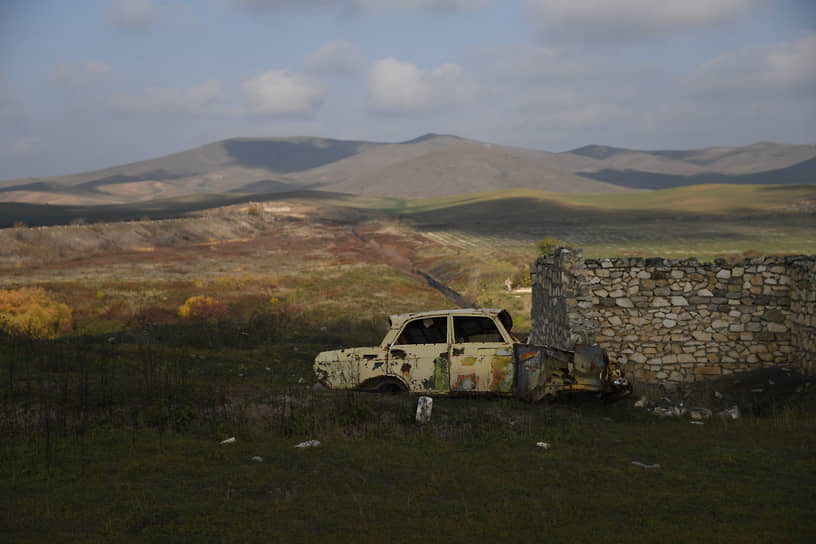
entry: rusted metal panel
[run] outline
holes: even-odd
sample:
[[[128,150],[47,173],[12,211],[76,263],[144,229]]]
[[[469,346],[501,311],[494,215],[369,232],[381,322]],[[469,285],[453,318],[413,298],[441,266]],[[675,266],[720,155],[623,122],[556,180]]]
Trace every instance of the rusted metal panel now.
[[[433,343],[431,344],[418,344],[410,345],[396,344],[392,346],[388,353],[388,373],[400,376],[408,385],[410,391],[421,392],[446,392],[448,388],[447,379],[447,365],[448,343]]]

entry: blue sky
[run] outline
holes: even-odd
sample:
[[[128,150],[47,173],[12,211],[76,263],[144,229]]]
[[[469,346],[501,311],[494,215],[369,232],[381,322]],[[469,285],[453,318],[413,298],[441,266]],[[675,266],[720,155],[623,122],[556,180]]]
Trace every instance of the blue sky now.
[[[733,146],[768,140],[790,143],[816,143],[816,3],[811,0],[686,0],[679,2],[635,0],[0,0],[0,179],[71,173],[150,158],[230,137],[303,135],[399,142],[430,132],[447,133],[502,144],[561,151],[592,143],[643,149],[683,149],[716,145]]]

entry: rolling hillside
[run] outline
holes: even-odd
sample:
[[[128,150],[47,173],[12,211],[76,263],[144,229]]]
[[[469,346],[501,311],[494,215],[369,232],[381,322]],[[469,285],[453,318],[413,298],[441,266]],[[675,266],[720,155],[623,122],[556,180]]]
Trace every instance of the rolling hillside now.
[[[490,144],[448,135],[429,134],[401,143],[383,143],[312,138],[234,138],[158,158],[90,172],[45,178],[31,178],[0,181],[0,202],[76,206],[125,204],[208,195],[213,199],[307,190],[336,192],[370,196],[415,197],[442,197],[460,194],[521,188],[572,194],[606,194],[704,184],[816,184],[816,145],[795,145],[760,143],[738,148],[642,151],[593,145],[561,153],[556,153]]]

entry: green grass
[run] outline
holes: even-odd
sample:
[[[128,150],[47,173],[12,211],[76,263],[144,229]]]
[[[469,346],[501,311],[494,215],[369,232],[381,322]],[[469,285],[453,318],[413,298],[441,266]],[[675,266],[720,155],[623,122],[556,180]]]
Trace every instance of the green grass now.
[[[208,329],[202,324],[157,325],[108,337],[35,341],[5,338],[0,346],[0,428],[5,439],[0,447],[0,524],[12,542],[37,542],[45,540],[185,541],[418,540],[539,540],[543,534],[558,541],[630,541],[809,542],[816,534],[808,522],[816,483],[816,461],[810,453],[816,441],[816,392],[808,389],[767,408],[764,417],[749,416],[736,421],[713,419],[698,427],[683,419],[663,419],[631,406],[632,400],[609,404],[581,396],[552,404],[526,404],[514,399],[435,398],[432,422],[421,427],[413,421],[417,397],[311,390],[312,354],[338,343],[374,344],[383,332],[367,320],[350,318],[318,330],[325,316],[304,312],[274,330],[235,339],[229,322]],[[294,445],[313,438],[322,442],[318,449],[295,449]],[[660,469],[645,469],[631,463],[660,464]],[[540,440],[552,444],[547,451],[535,446]],[[219,443],[234,435],[234,444]]]
[[[411,422],[414,397],[290,391],[294,408],[288,424],[277,415],[268,420],[228,421],[219,433],[193,428],[180,432],[160,427],[87,426],[84,430],[19,437],[11,434],[1,449],[5,533],[16,543],[48,540],[298,541],[323,538],[343,541],[496,540],[533,541],[546,537],[558,541],[667,542],[809,542],[816,534],[809,522],[816,466],[809,452],[816,438],[812,415],[790,428],[774,420],[712,421],[703,426],[653,418],[622,404],[606,409],[592,402],[573,405],[531,406],[510,400],[436,399],[432,423],[421,427]],[[309,438],[323,442],[319,448],[295,449],[294,445]],[[643,469],[631,461],[662,465],[660,469]],[[219,444],[227,434],[236,436],[235,444]],[[551,443],[549,451],[535,447],[537,440]]]
[[[549,236],[583,249],[586,257],[641,256],[710,259],[722,256],[738,258],[744,254],[816,254],[816,239],[812,234],[816,228],[816,188],[808,186],[729,186],[713,185],[609,195],[567,195],[528,190],[516,190],[424,200],[409,201],[388,211],[436,240],[464,249],[501,248],[519,254],[534,255],[536,241]]]

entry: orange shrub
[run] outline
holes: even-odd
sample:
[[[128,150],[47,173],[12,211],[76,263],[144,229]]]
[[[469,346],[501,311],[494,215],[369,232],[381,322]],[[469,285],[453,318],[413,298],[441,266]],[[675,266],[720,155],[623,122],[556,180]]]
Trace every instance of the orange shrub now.
[[[15,336],[26,336],[34,338],[54,338],[72,331],[72,313],[69,307],[63,303],[59,303],[49,298],[44,289],[24,287],[16,290],[0,289],[0,330]]]
[[[192,319],[208,321],[216,321],[227,316],[228,312],[228,307],[215,299],[207,296],[200,295],[188,298],[178,311],[179,316],[186,319]]]

